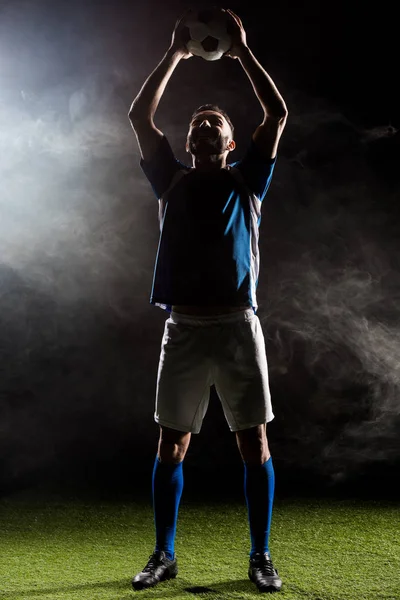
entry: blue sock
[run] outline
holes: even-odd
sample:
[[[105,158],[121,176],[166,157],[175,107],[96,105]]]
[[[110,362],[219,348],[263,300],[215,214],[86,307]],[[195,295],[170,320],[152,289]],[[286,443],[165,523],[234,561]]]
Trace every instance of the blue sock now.
[[[156,532],[156,544],[155,551],[164,551],[166,555],[170,560],[174,560],[174,546],[179,505],[183,487],[183,466],[182,462],[178,464],[169,464],[160,462],[157,455],[156,457],[153,471],[152,484],[154,519]]]
[[[257,553],[262,553],[269,552],[269,537],[271,524],[275,482],[274,470],[272,460],[272,456],[262,465],[250,466],[244,463],[244,490],[247,507],[250,530],[251,544],[250,559]]]

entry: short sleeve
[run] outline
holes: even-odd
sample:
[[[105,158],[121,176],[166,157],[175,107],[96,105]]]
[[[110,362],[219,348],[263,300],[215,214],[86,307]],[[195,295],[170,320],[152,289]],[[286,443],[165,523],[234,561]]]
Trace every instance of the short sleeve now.
[[[276,162],[276,157],[273,159],[266,160],[258,149],[253,139],[252,139],[247,151],[242,159],[232,164],[235,167],[240,171],[246,184],[261,201],[263,201],[271,182],[274,169]]]
[[[150,183],[157,198],[160,199],[169,186],[175,173],[182,168],[181,164],[175,157],[171,147],[165,135],[160,140],[159,145],[150,161],[144,161],[143,157],[140,160],[140,166]]]

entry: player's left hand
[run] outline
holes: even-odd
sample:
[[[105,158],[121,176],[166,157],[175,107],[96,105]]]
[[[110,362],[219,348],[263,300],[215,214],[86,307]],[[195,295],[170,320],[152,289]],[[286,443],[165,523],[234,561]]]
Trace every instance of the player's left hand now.
[[[228,32],[230,35],[232,40],[232,44],[230,48],[224,55],[234,59],[240,58],[242,51],[247,48],[246,33],[240,18],[230,9],[226,9],[227,14],[228,28]]]

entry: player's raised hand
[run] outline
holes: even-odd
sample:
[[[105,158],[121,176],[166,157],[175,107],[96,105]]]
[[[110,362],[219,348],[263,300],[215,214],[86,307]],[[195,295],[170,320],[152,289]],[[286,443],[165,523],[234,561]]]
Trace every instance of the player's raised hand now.
[[[226,9],[227,26],[228,32],[232,39],[232,44],[230,48],[224,55],[234,59],[236,59],[240,57],[242,51],[247,48],[246,32],[245,31],[241,19],[230,9]]]
[[[181,54],[181,58],[188,59],[194,55],[188,51],[186,44],[188,40],[185,36],[186,27],[185,23],[190,13],[193,13],[192,9],[187,9],[176,21],[172,37],[170,48],[172,51],[177,52]]]

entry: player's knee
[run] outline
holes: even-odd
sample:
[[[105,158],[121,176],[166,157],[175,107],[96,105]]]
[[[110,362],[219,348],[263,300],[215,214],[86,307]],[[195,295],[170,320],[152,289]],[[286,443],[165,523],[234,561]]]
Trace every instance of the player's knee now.
[[[178,464],[184,460],[186,453],[187,448],[183,444],[179,444],[168,442],[161,441],[159,445],[158,455],[161,462],[171,464]]]
[[[262,465],[269,459],[270,455],[266,434],[264,426],[258,426],[247,430],[239,431],[236,434],[238,446],[242,459],[247,465],[252,466]]]
[[[258,453],[242,453],[242,457],[244,462],[249,466],[260,466],[264,464],[268,459],[270,456],[268,453],[264,452],[260,452]]]
[[[269,450],[267,444],[260,441],[255,440],[256,441],[241,444],[240,448],[240,452],[243,460],[247,465],[252,466],[260,466],[266,462],[270,456]]]
[[[176,431],[164,428],[161,428],[158,451],[158,455],[161,462],[172,464],[177,464],[183,461],[185,457],[190,441],[191,434]]]

